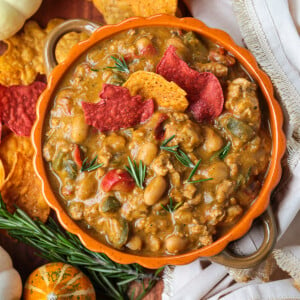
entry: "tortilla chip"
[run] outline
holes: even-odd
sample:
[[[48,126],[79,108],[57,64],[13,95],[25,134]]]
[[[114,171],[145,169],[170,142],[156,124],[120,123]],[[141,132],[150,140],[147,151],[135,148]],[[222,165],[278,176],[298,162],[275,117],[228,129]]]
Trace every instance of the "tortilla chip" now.
[[[63,21],[59,19],[53,19],[48,24],[46,29],[41,29],[36,21],[30,21],[25,24],[24,28],[24,32],[16,35],[5,41],[9,47],[6,51],[0,58],[0,84],[7,86],[14,85],[29,85],[34,81],[38,73],[45,74],[42,54],[45,40],[49,32]]]
[[[124,87],[108,84],[104,84],[100,96],[100,101],[97,103],[82,102],[82,107],[84,112],[86,123],[96,128],[102,132],[120,130],[118,129],[132,127],[149,119],[152,115],[154,111],[154,104],[152,99],[142,101],[141,95],[131,96],[129,90]]]
[[[93,2],[96,8],[100,11],[104,18],[107,24],[113,24],[118,23],[127,18],[134,16],[131,5],[131,0],[93,0]]]
[[[42,82],[36,81],[29,85],[16,86],[12,86],[8,87],[0,85],[0,121],[7,126],[7,127],[18,135],[25,136],[30,136],[31,130],[35,120],[36,120],[36,104],[39,97],[46,87],[46,84]]]
[[[51,19],[46,28],[42,29],[35,21],[30,21],[25,24],[23,33],[18,34],[5,41],[7,44],[8,48],[4,54],[0,58],[0,84],[7,86],[16,85],[28,85],[34,82],[38,74],[45,74],[43,55],[44,44],[48,34],[58,25],[62,23],[63,19]],[[60,62],[64,61],[70,50],[76,43],[85,39],[88,37],[88,33],[78,33],[72,32],[63,36],[59,42],[56,51],[57,60]]]
[[[153,3],[153,0],[131,0],[133,13],[136,16],[148,17],[157,14],[162,13],[164,14],[175,15],[177,7],[177,0],[167,0],[169,1],[161,0],[155,0]]]
[[[15,208],[15,205],[25,211],[30,217],[35,218],[39,218],[42,222],[46,221],[50,213],[50,209],[43,197],[41,191],[41,185],[40,181],[35,173],[31,159],[29,159],[21,153],[17,153],[16,161],[10,173],[3,184],[0,190],[4,201],[9,211],[13,212]]]
[[[89,34],[85,32],[78,33],[76,32],[71,32],[66,34],[61,38],[57,44],[55,52],[56,59],[58,63],[60,63],[64,61],[67,57],[72,47],[78,43],[89,38]]]
[[[13,133],[7,135],[2,141],[0,145],[0,158],[3,164],[5,172],[5,174],[9,174],[11,171],[16,161],[16,157],[18,152],[20,152],[29,159],[33,159],[34,150],[29,137],[19,136]]]
[[[172,15],[176,15],[175,14],[177,7],[177,0],[167,0],[169,1],[162,0],[158,0],[154,2],[151,0],[92,0],[97,9],[102,13],[105,20],[107,24],[113,24],[118,23],[125,19],[130,17],[137,16],[147,17],[156,14],[163,13]]]
[[[155,73],[143,71],[137,71],[130,75],[129,79],[122,85],[127,88],[128,88],[132,96],[141,95],[145,99],[151,98],[155,100],[158,105],[164,107],[171,108],[178,111],[184,111],[188,106],[188,102],[185,96],[187,93],[176,84],[173,82],[169,82],[161,76]]]
[[[219,116],[222,112],[224,104],[224,96],[221,84],[216,76],[209,72],[203,72],[201,73],[189,67],[189,65],[177,55],[176,48],[172,45],[170,45],[165,52],[162,58],[156,68],[157,73],[164,77],[166,80],[174,82],[187,92],[187,98],[190,104],[189,109],[193,115],[194,119],[199,122],[206,120],[212,120]]]
[[[1,187],[5,180],[5,171],[3,163],[1,159],[0,160],[0,187]]]

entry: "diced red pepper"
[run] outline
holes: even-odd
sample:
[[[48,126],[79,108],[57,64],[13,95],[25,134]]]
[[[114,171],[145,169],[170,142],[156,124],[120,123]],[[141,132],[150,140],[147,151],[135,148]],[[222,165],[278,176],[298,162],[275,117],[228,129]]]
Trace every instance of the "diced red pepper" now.
[[[126,63],[128,63],[135,59],[139,58],[140,56],[134,53],[129,53],[127,54],[126,54],[123,56]]]
[[[119,169],[113,169],[108,172],[104,177],[101,182],[101,187],[104,192],[115,191],[130,192],[134,189],[135,185],[135,183],[133,179],[127,171]]]
[[[140,54],[144,56],[148,56],[155,55],[157,52],[155,47],[151,44],[147,45],[144,49],[143,47],[140,51]]]
[[[154,130],[154,135],[157,140],[162,140],[164,137],[165,132],[163,126],[163,122],[168,119],[168,115],[163,113],[164,114],[160,114],[159,118]]]
[[[74,160],[78,168],[81,168],[83,163],[81,156],[81,153],[80,148],[76,143],[75,148],[73,152]]]
[[[236,62],[234,57],[228,54],[228,52],[222,47],[221,47],[214,49],[210,50],[209,55],[208,57],[210,61],[217,62],[221,63],[229,67],[233,66],[235,63]]]

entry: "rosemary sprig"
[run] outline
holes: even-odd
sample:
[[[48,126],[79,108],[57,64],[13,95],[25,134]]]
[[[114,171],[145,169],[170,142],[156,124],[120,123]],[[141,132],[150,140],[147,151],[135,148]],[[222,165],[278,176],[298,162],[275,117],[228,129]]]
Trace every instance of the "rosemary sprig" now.
[[[214,153],[210,159],[211,160],[212,160],[217,157],[219,157],[222,161],[226,157],[229,152],[231,148],[231,142],[228,142],[224,147],[215,153]]]
[[[252,165],[248,170],[246,175],[245,178],[245,183],[248,183],[250,179],[252,171]]]
[[[161,205],[162,208],[168,212],[172,214],[175,210],[179,208],[183,203],[184,202],[180,202],[178,203],[174,206],[173,200],[170,196],[169,200],[169,204],[166,205],[168,206],[166,206],[162,204]]]
[[[201,162],[201,159],[199,159],[199,160],[192,170],[188,178],[187,183],[190,183],[191,181],[191,179],[197,170]]]
[[[191,180],[198,168],[201,162],[201,159],[199,159],[199,160],[195,166],[192,170],[187,180],[187,183],[197,183],[213,180],[213,178],[207,178],[196,180],[192,181],[194,180]]]
[[[127,165],[125,168],[135,181],[137,186],[141,188],[141,189],[145,189],[144,188],[143,184],[145,179],[146,173],[146,165],[143,165],[142,161],[140,159],[139,165],[138,167],[135,161],[132,162],[131,158],[128,155],[129,168]]]
[[[80,170],[82,172],[89,172],[95,170],[103,165],[103,163],[96,164],[97,158],[98,156],[97,155],[89,162],[87,162],[88,158],[86,157],[83,161],[82,166]]]
[[[176,153],[178,148],[179,148],[179,145],[169,146],[167,146],[168,143],[175,138],[175,135],[172,135],[171,137],[163,141],[160,147],[160,149],[171,152]]]
[[[99,72],[99,69],[97,69],[91,68],[90,70],[94,72]]]
[[[134,281],[138,281],[142,283],[146,280],[148,284],[144,286],[142,292],[137,296],[135,300],[139,300],[143,298],[147,292],[151,289],[160,278],[159,275],[163,268],[158,269],[154,274],[149,272],[138,264],[121,265],[110,260],[105,254],[93,252],[84,247],[76,236],[62,229],[51,217],[45,225],[38,220],[33,220],[22,210],[18,208],[13,214],[7,211],[6,207],[0,194],[0,229],[7,230],[10,236],[38,250],[38,255],[50,261],[57,261],[71,264],[80,268],[88,275],[93,282],[96,290],[106,295],[106,299],[114,299],[123,300],[128,299],[127,291],[130,283]]]
[[[196,180],[192,181],[187,182],[189,183],[198,183],[208,181],[213,180],[213,178],[205,178],[203,179]]]
[[[109,66],[104,69],[111,69],[116,70],[120,72],[124,72],[128,74],[130,73],[129,69],[123,56],[121,55],[120,54],[120,59],[113,56],[109,56],[115,61],[115,66]]]
[[[160,149],[173,153],[178,161],[182,164],[187,167],[194,167],[193,163],[192,162],[185,152],[179,148],[179,145],[169,146],[166,145],[170,142],[170,141],[174,139],[175,135],[174,135],[169,138],[163,141],[160,147]]]

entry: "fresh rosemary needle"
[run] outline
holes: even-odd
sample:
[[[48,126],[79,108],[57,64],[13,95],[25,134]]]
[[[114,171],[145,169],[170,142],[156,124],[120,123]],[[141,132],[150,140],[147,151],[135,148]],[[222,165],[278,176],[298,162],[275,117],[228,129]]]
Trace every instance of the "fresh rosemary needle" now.
[[[207,178],[196,180],[191,180],[194,175],[196,172],[201,162],[201,159],[199,159],[197,163],[194,167],[189,175],[189,176],[186,182],[189,183],[197,183],[213,180],[213,178]]]
[[[170,196],[169,200],[169,204],[166,205],[168,206],[166,206],[162,204],[161,205],[162,208],[168,212],[172,214],[175,210],[179,208],[183,203],[184,202],[180,202],[178,203],[174,206],[173,200]]]
[[[70,264],[78,267],[86,273],[93,282],[95,289],[106,296],[101,296],[101,299],[114,299],[123,300],[128,299],[127,291],[131,282],[137,281],[142,283],[142,292],[136,296],[135,300],[141,300],[145,295],[156,283],[160,279],[159,274],[162,270],[161,268],[152,273],[137,264],[130,264],[124,265],[113,262],[104,253],[92,252],[83,246],[78,237],[64,230],[50,217],[45,225],[38,220],[32,220],[24,211],[19,208],[13,213],[8,212],[0,194],[0,229],[6,230],[10,236],[38,250],[38,255],[50,261],[56,261]],[[146,280],[147,286],[143,285]]]
[[[82,166],[80,170],[82,172],[89,172],[95,170],[103,165],[103,163],[99,163],[99,164],[96,163],[97,159],[97,154],[90,162],[86,161],[88,160],[87,156],[83,161]]]
[[[137,186],[141,188],[142,189],[144,189],[144,186],[143,186],[146,174],[146,165],[143,165],[142,161],[140,159],[139,164],[139,166],[137,166],[136,162],[131,160],[131,159],[128,155],[127,159],[128,157],[129,168],[127,165],[125,168],[131,176],[135,181]]]
[[[109,66],[104,69],[111,69],[116,70],[120,72],[123,72],[129,74],[130,72],[125,60],[123,56],[121,55],[120,54],[120,59],[116,57],[112,56],[110,56],[114,61],[115,62],[115,66]]]
[[[188,178],[187,182],[190,182],[191,180],[191,179],[197,170],[201,162],[201,159],[199,159],[199,160],[192,170]]]
[[[209,159],[212,160],[217,157],[221,159],[222,161],[226,157],[229,152],[231,148],[231,142],[228,142],[222,149],[218,151],[214,154],[213,153],[212,157]]]
[[[188,181],[188,183],[198,183],[208,181],[213,180],[213,178],[203,178],[205,179],[201,179],[192,181]]]
[[[169,146],[166,145],[170,142],[170,141],[174,139],[175,135],[172,135],[171,137],[163,141],[160,147],[160,149],[173,153],[178,161],[182,164],[187,167],[194,167],[193,163],[192,162],[185,152],[179,148],[179,145]]]

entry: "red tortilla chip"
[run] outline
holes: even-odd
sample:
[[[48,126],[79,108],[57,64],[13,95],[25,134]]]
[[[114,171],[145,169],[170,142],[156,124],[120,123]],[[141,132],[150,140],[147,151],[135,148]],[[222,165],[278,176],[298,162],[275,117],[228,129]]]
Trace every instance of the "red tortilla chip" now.
[[[130,94],[128,89],[123,87],[109,84],[104,84],[103,89],[100,95],[101,100],[97,103],[92,103],[82,102],[82,106],[87,124],[88,124],[96,128],[101,132],[118,130],[122,128],[128,128],[148,120],[154,112],[154,103],[152,99],[142,101],[141,96],[137,95],[132,97]]]
[[[36,103],[40,95],[45,88],[46,84],[42,82],[35,82],[28,86],[9,86],[11,87],[0,86],[0,117],[2,122],[6,125],[14,132],[18,135],[23,136],[30,136],[32,126],[36,118]]]
[[[174,82],[187,92],[187,97],[190,104],[189,109],[197,121],[211,120],[220,115],[223,109],[224,101],[224,97],[221,85],[216,76],[208,72],[201,73],[191,68],[182,60],[177,56],[175,47],[171,45],[167,49],[157,67],[157,73],[161,75],[166,79]]]

